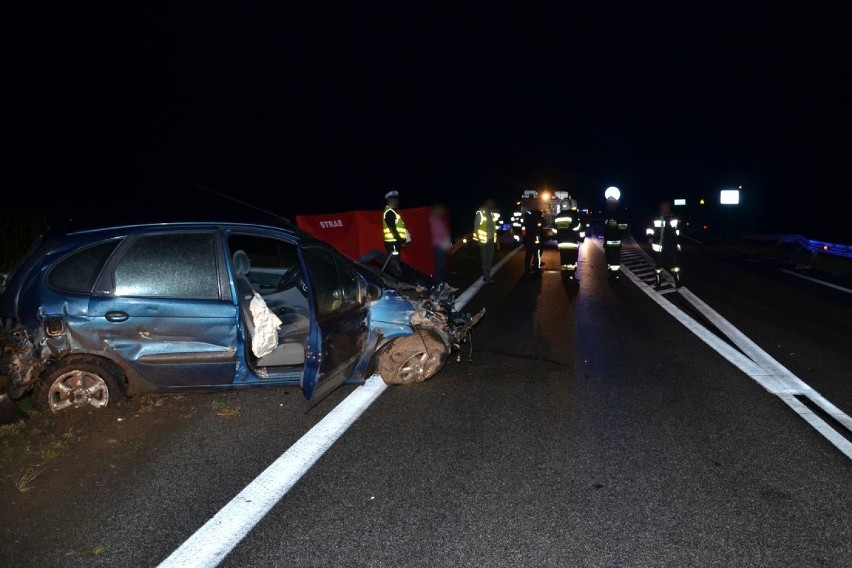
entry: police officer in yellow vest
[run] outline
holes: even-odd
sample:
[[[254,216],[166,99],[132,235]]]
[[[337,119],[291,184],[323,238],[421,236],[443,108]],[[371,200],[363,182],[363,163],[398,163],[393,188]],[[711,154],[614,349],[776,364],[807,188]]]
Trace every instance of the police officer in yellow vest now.
[[[491,275],[494,254],[495,248],[499,249],[499,244],[497,241],[497,232],[496,222],[499,214],[494,210],[495,206],[493,199],[487,199],[476,214],[473,235],[474,240],[479,244],[481,256],[483,277],[482,278],[483,282],[488,283],[493,282]]]
[[[395,210],[399,207],[399,193],[395,190],[391,190],[385,194],[386,204],[383,214],[383,236],[386,249],[389,259],[387,264],[389,272],[396,276],[401,276],[400,254],[402,249],[411,239],[401,215]]]

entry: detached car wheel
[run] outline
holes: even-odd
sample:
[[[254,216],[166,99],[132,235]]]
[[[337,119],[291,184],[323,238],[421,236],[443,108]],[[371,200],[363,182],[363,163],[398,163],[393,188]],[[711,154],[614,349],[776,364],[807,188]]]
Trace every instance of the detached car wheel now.
[[[407,384],[425,381],[436,374],[444,366],[449,354],[446,345],[430,331],[418,330],[414,335],[394,339],[380,355],[378,362],[378,372],[386,384]]]
[[[34,407],[40,410],[50,409],[53,413],[73,408],[103,408],[119,399],[121,395],[118,385],[119,381],[114,371],[105,364],[94,360],[73,358],[73,360],[63,361],[46,372],[35,386],[33,397]]]

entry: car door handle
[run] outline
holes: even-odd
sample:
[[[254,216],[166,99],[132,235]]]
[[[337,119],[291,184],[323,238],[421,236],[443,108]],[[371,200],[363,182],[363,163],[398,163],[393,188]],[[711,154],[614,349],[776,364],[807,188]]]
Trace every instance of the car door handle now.
[[[105,319],[111,322],[123,322],[129,319],[130,315],[125,312],[121,311],[110,311],[105,314]]]

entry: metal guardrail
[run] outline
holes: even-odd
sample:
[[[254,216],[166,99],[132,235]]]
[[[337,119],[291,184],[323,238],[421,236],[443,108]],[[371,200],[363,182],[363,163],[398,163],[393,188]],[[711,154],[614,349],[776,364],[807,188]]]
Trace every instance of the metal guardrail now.
[[[826,254],[847,258],[852,258],[852,245],[845,245],[820,241],[809,239],[801,235],[767,234],[762,235],[756,235],[755,238],[762,240],[770,240],[778,242],[794,243],[811,252]]]

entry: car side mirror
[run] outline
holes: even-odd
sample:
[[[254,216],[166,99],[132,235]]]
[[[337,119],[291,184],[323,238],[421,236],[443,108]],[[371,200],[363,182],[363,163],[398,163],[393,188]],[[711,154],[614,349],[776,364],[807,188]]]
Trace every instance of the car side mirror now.
[[[382,289],[377,285],[372,283],[368,283],[366,287],[365,295],[366,301],[372,302],[377,300],[381,298],[382,294]]]

